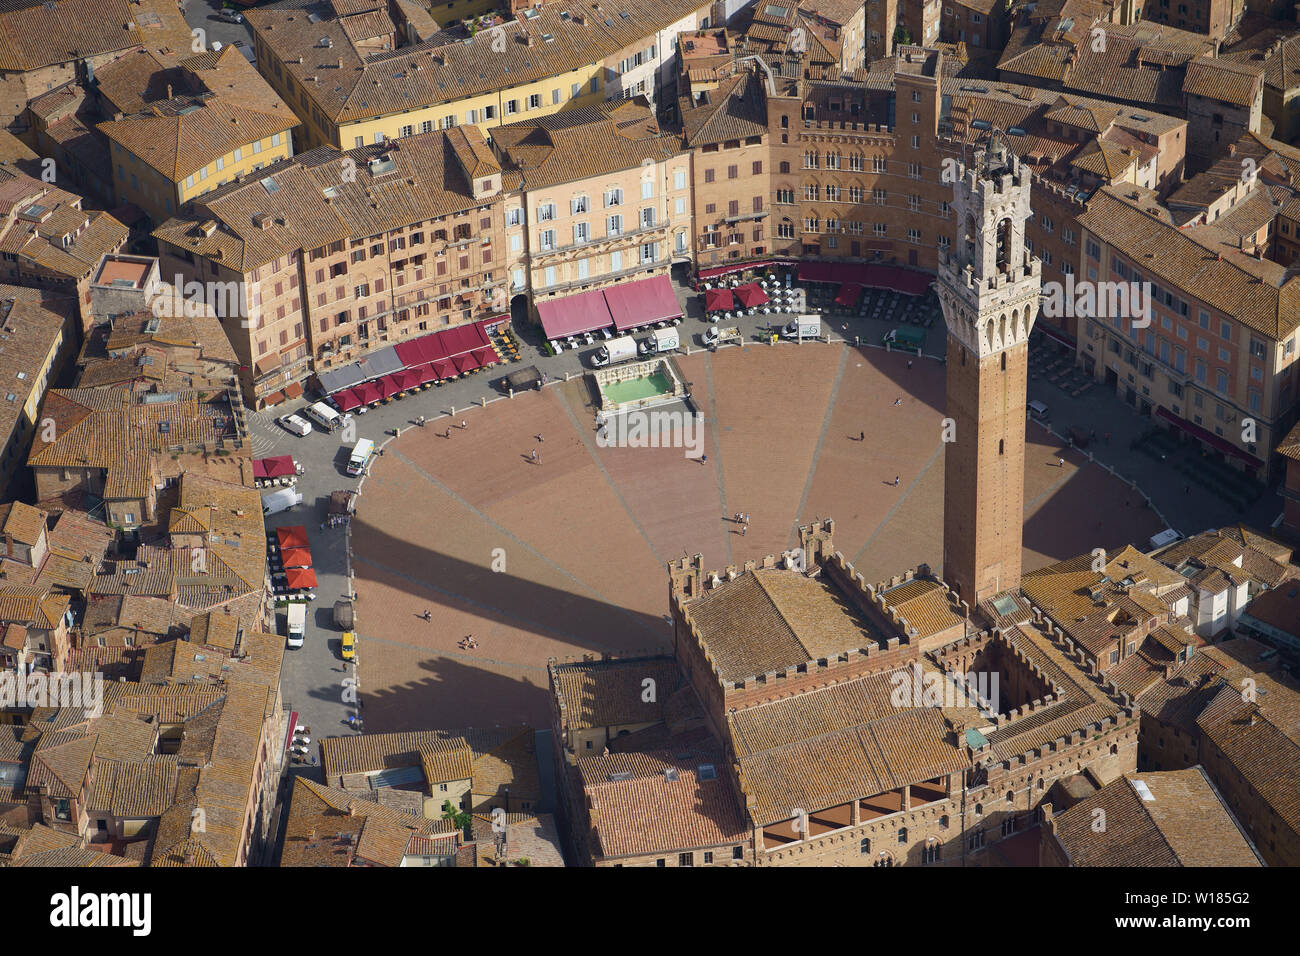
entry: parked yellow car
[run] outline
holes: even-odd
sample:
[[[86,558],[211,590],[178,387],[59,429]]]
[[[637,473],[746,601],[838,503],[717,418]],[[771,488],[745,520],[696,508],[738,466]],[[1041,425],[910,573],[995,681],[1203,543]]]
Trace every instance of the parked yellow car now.
[[[355,658],[355,634],[351,630],[343,633],[341,641],[341,657],[345,660],[351,660]]]

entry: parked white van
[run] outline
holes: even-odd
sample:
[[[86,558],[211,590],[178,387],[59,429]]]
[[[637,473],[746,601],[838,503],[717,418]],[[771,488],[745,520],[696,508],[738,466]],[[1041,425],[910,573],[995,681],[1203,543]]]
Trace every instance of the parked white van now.
[[[1048,421],[1048,406],[1044,403],[1036,400],[1027,402],[1027,413],[1029,417],[1036,421],[1044,423]]]
[[[293,487],[285,487],[263,494],[262,499],[264,516],[269,516],[285,511],[302,503],[303,495]]]
[[[323,402],[317,402],[307,407],[304,411],[309,418],[318,424],[328,432],[332,432],[343,423],[344,419],[340,413]]]

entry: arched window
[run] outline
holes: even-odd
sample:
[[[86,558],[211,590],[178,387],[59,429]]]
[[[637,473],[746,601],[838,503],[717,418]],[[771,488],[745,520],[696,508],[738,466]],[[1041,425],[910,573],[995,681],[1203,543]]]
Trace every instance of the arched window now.
[[[996,266],[1001,271],[1007,271],[1009,264],[1009,260],[1011,240],[1011,220],[1007,217],[998,224],[997,235]]]

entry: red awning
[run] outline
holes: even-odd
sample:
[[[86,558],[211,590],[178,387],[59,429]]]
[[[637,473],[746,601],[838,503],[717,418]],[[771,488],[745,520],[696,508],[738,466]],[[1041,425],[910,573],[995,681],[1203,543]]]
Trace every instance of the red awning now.
[[[349,412],[363,404],[357,397],[353,389],[345,389],[331,396],[342,412]]]
[[[292,476],[296,474],[296,469],[292,456],[286,455],[254,460],[254,478],[275,478]]]
[[[847,306],[853,306],[857,301],[861,293],[863,288],[861,284],[854,282],[846,282],[841,287],[835,299],[835,303]]]
[[[456,377],[459,373],[453,361],[449,359],[440,359],[432,363],[435,373],[439,379],[447,379]]]
[[[284,748],[287,753],[294,736],[295,731],[298,725],[298,712],[292,712],[287,727]]]
[[[733,290],[735,296],[743,307],[750,308],[762,305],[770,301],[765,291],[756,283],[749,283],[739,286]]]
[[[317,580],[313,570],[309,568],[291,568],[285,570],[286,585],[289,589],[295,590],[317,587]]]
[[[282,550],[290,548],[304,548],[308,547],[307,531],[305,526],[285,526],[276,529],[276,535]]]
[[[281,563],[284,568],[312,567],[312,560],[309,548],[286,548],[281,550]]]
[[[616,330],[622,332],[635,328],[681,317],[683,313],[674,293],[670,278],[662,275],[627,283],[623,283],[604,289],[603,293]]]
[[[292,400],[302,396],[305,391],[301,382],[294,382],[284,388],[284,393],[287,400]]]
[[[414,370],[419,376],[420,384],[426,384],[436,382],[438,378],[432,363],[417,366]]]
[[[759,270],[771,268],[773,263],[768,261],[753,263],[737,263],[700,270],[698,277],[703,280],[749,269]]]
[[[459,373],[467,373],[480,367],[472,354],[463,354],[455,356],[452,360]]]
[[[852,282],[866,287],[887,289],[914,296],[924,295],[934,280],[930,274],[895,266],[849,262],[802,262],[798,268],[799,281],[838,283]]]
[[[706,289],[705,296],[705,310],[710,312],[715,311],[724,311],[734,308],[734,298],[730,289]]]
[[[490,347],[484,347],[475,350],[471,354],[474,360],[478,362],[481,367],[486,367],[495,364],[500,361],[500,358],[494,349]]]
[[[1181,418],[1164,408],[1157,406],[1155,415],[1170,422],[1207,445],[1254,468],[1262,468],[1266,463],[1221,437],[1193,423]]]
[[[614,321],[602,290],[596,289],[570,296],[537,303],[537,309],[547,339],[561,339],[577,334],[596,331],[611,326]]]

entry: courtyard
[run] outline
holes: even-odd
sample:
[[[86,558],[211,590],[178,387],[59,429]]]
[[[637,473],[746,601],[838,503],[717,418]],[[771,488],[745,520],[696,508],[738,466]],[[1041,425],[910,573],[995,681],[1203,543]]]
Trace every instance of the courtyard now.
[[[705,425],[700,457],[691,458],[679,447],[601,447],[591,393],[581,378],[464,412],[465,427],[412,428],[390,442],[365,484],[352,531],[353,563],[365,644],[360,675],[368,731],[520,721],[547,726],[546,660],[604,653],[669,650],[666,561],[700,551],[708,568],[722,568],[792,547],[797,525],[830,515],[837,520],[836,547],[872,582],[925,562],[939,569],[942,544],[944,366],[937,361],[849,346],[814,343],[795,346],[754,345],[675,358]],[[1026,449],[1024,563],[1027,570],[1100,547],[1141,544],[1163,526],[1130,487],[1030,422]],[[731,517],[740,511],[751,516],[743,534]]]

